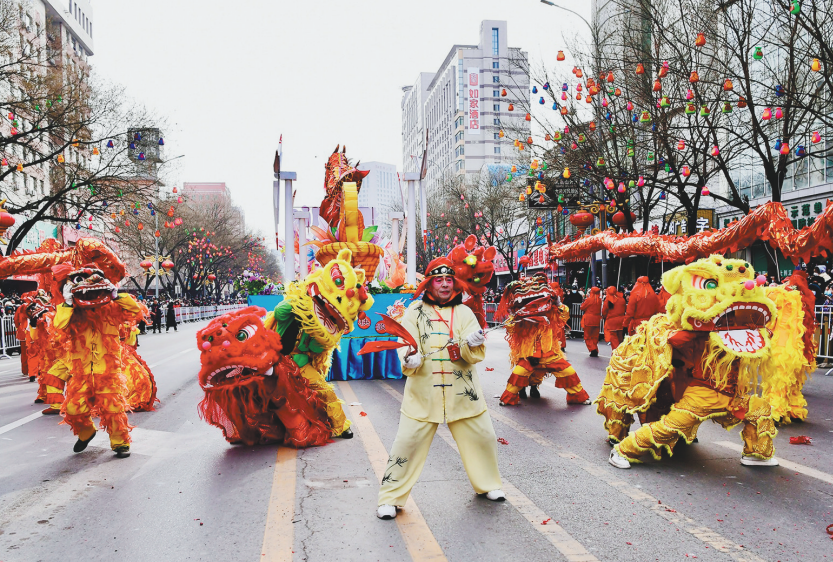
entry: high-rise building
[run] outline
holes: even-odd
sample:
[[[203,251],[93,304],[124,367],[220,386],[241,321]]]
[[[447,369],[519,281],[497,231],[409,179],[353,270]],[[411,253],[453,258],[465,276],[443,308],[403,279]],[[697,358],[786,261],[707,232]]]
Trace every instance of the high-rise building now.
[[[358,198],[358,207],[373,207],[375,217],[387,217],[390,211],[402,207],[402,197],[395,165],[378,162],[362,162],[359,166],[359,170],[371,172],[362,180],[361,188]],[[379,225],[379,232],[387,236],[390,232],[390,223],[384,218]]]
[[[44,80],[63,81],[72,70],[86,77],[89,72],[88,59],[93,53],[93,10],[88,0],[28,0],[19,2],[19,43],[21,52],[7,54],[11,60],[26,58],[31,62],[21,74],[28,73],[30,78],[38,75]],[[10,175],[3,181],[2,190],[11,203],[19,206],[44,197],[52,191],[50,180],[53,163],[44,162],[38,165],[27,166],[19,173]],[[47,237],[57,237],[69,245],[81,234],[90,236],[90,232],[81,233],[78,229],[67,226],[59,228],[46,221],[38,221],[18,249],[34,249]],[[7,146],[6,155],[19,162],[29,161],[40,150],[39,141],[30,141],[24,146]],[[89,146],[68,147],[64,154],[67,161],[85,168],[92,155]],[[22,86],[13,87],[11,79],[8,84],[0,84],[0,96],[6,101],[18,102],[25,95]],[[29,129],[35,116],[22,109],[18,109],[15,116],[23,130]],[[4,122],[0,129],[0,135],[9,136],[10,123]]]
[[[200,204],[206,204],[219,203],[231,200],[231,195],[229,190],[224,182],[212,182],[190,183],[185,182],[182,188],[183,195],[190,201]]]
[[[507,22],[495,20],[483,20],[478,45],[454,45],[435,73],[420,73],[414,85],[403,88],[402,125],[403,171],[420,171],[425,157],[426,188],[429,193],[446,178],[459,177],[470,179],[480,174],[484,166],[503,162],[514,138],[529,136],[529,128],[522,105],[528,108],[530,97],[527,53],[519,48],[508,46]],[[512,132],[501,139],[500,130]]]

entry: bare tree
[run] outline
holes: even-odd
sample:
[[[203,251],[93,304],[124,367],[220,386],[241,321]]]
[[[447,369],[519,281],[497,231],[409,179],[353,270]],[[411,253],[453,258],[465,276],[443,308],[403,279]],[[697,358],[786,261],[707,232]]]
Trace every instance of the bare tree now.
[[[67,54],[62,47],[63,35],[52,21],[30,23],[25,5],[11,0],[0,0],[0,143],[0,191],[10,213],[18,216],[18,223],[10,233],[7,252],[13,252],[39,220],[90,228],[110,214],[108,208],[122,199],[143,200],[154,194],[157,187],[160,160],[150,158],[129,146],[136,141],[130,128],[157,127],[161,124],[142,108],[128,101],[122,89],[104,84],[90,76],[90,68],[78,56]]]

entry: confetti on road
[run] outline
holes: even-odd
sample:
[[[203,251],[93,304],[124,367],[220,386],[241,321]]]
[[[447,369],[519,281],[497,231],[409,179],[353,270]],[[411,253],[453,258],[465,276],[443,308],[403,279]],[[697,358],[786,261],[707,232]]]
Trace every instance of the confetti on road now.
[[[508,445],[509,444],[507,440],[503,438],[497,438],[497,442],[498,442],[504,445]]]

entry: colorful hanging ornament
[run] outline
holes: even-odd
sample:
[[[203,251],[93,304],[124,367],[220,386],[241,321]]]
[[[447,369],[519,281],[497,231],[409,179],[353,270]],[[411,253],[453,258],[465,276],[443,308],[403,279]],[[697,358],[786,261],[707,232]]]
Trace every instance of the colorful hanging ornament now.
[[[763,58],[763,54],[762,49],[760,46],[756,46],[754,50],[753,57],[753,59],[757,60],[761,60]]]
[[[820,142],[821,141],[821,137],[819,132],[818,131],[814,131],[811,135],[811,142],[815,144]]]
[[[698,47],[702,47],[706,45],[706,38],[704,34],[705,33],[698,33],[696,38],[695,41],[695,46]]]
[[[689,78],[689,83],[695,83],[699,82],[699,75],[697,71],[692,71]]]
[[[557,54],[557,61],[563,61],[565,60],[565,56],[563,51],[561,50],[559,50]]]
[[[641,75],[645,73],[645,71],[644,67],[642,63],[638,63],[635,71],[637,75]]]

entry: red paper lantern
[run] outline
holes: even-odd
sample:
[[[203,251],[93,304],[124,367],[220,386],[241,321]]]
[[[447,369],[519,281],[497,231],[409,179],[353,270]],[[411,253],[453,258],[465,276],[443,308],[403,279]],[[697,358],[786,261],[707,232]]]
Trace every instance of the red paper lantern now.
[[[619,227],[622,227],[626,225],[626,219],[624,214],[621,210],[613,215],[612,220],[613,224]],[[631,222],[635,220],[636,216],[633,212],[630,212]]]

